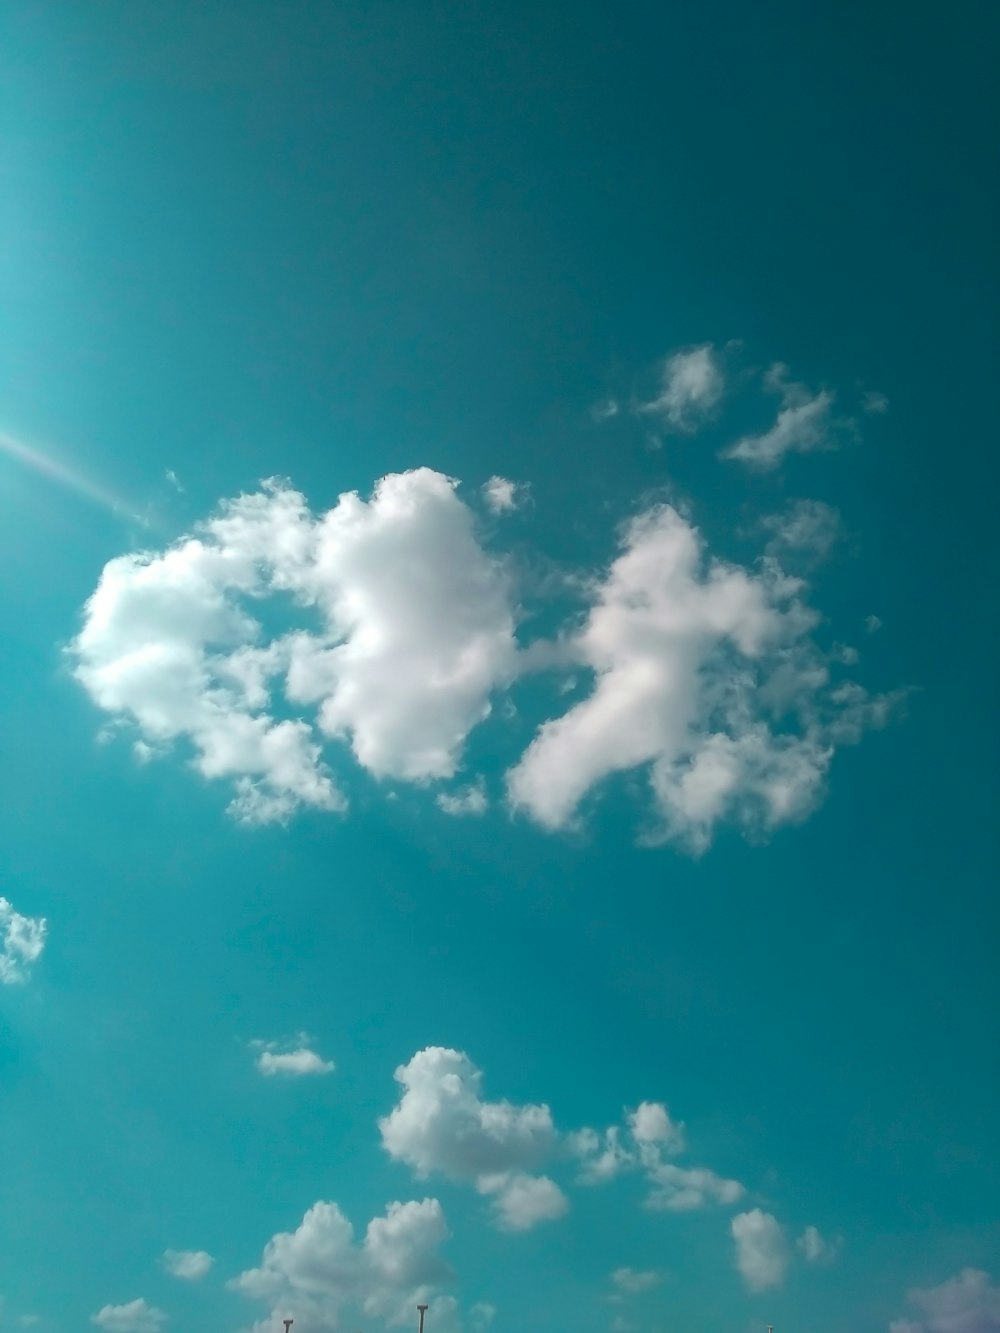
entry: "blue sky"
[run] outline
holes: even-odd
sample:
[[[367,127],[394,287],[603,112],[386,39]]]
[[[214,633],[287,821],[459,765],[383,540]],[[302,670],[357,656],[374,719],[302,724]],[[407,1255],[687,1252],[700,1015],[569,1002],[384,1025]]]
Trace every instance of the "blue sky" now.
[[[990,152],[998,23],[994,7],[478,4],[67,4],[8,7],[0,438],[4,555],[0,839],[0,1289],[2,1326],[121,1333],[282,1327],[301,1333],[408,1327],[426,1300],[429,1333],[521,1329],[984,1333],[1000,1328],[996,954],[994,409],[997,185]]]

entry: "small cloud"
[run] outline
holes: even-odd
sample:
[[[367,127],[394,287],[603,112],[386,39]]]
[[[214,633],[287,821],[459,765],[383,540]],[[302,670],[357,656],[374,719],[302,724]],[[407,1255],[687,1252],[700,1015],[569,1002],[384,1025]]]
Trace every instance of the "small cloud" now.
[[[768,554],[780,556],[786,553],[809,556],[821,561],[828,556],[841,535],[841,518],[837,509],[823,502],[815,500],[797,500],[790,503],[782,513],[769,516],[763,520],[762,527],[772,534],[766,548]]]
[[[662,1275],[658,1270],[636,1270],[626,1266],[616,1269],[612,1275],[612,1281],[620,1292],[631,1295],[637,1294],[647,1291],[660,1284],[663,1280]]]
[[[720,457],[737,460],[763,471],[775,468],[789,452],[808,453],[837,448],[837,424],[832,417],[834,394],[825,388],[814,394],[804,385],[790,380],[787,365],[776,363],[764,374],[765,391],[780,395],[782,403],[773,426],[763,434],[743,437],[734,444],[721,451]]]
[[[439,793],[435,802],[444,813],[454,816],[474,816],[483,814],[488,806],[488,800],[482,778],[476,782],[450,793]]]
[[[25,982],[29,977],[33,965],[41,955],[45,946],[47,923],[44,918],[33,918],[19,913],[5,897],[0,896],[0,984],[17,984]]]
[[[324,1075],[332,1072],[335,1067],[334,1062],[324,1060],[308,1046],[309,1036],[304,1033],[299,1036],[297,1045],[290,1049],[281,1049],[282,1043],[257,1040],[250,1042],[250,1047],[259,1051],[256,1061],[256,1068],[265,1076],[285,1075],[295,1077],[314,1075]]]
[[[782,1285],[786,1273],[790,1256],[784,1230],[773,1216],[757,1208],[738,1215],[731,1221],[731,1231],[736,1247],[736,1265],[747,1287],[754,1292]]]
[[[179,493],[183,493],[184,489],[175,471],[171,469],[166,469],[164,476],[168,483]]]
[[[643,414],[655,416],[666,426],[678,432],[692,433],[712,415],[721,400],[724,387],[724,376],[719,358],[712,344],[704,344],[674,353],[664,361],[661,371],[661,386],[659,394],[649,402],[641,404],[637,410]]]
[[[889,409],[889,399],[884,393],[877,391],[867,391],[864,396],[862,402],[862,410],[868,415],[877,415],[886,413]]]
[[[839,643],[834,645],[831,650],[830,657],[831,661],[844,665],[856,665],[859,660],[859,653],[856,647]]]
[[[214,1264],[214,1257],[205,1251],[179,1250],[167,1249],[164,1253],[162,1262],[167,1271],[172,1275],[181,1279],[192,1281],[200,1279],[206,1275]]]
[[[815,1226],[810,1225],[806,1227],[803,1233],[796,1241],[796,1246],[801,1252],[808,1263],[829,1263],[835,1258],[840,1249],[842,1243],[840,1239],[826,1240]]]
[[[497,515],[513,511],[523,506],[527,498],[527,486],[494,474],[482,487],[482,493],[487,506],[493,514]]]
[[[865,617],[864,624],[867,633],[871,634],[875,634],[882,628],[883,624],[882,620],[875,614],[870,614]]]
[[[661,1144],[664,1152],[671,1153],[682,1152],[685,1146],[685,1131],[683,1123],[673,1122],[666,1108],[662,1103],[645,1101],[629,1116],[629,1127],[636,1142],[642,1144]]]
[[[960,1274],[936,1287],[910,1290],[907,1300],[921,1311],[921,1319],[919,1323],[904,1319],[893,1321],[889,1333],[995,1333],[1000,1327],[1000,1288],[992,1283],[989,1275],[981,1270],[966,1268]]]
[[[569,1202],[557,1184],[546,1176],[533,1176],[519,1172],[508,1175],[483,1176],[476,1184],[481,1193],[495,1195],[494,1207],[499,1228],[508,1231],[527,1231],[542,1222],[560,1218],[569,1211]]]
[[[105,1305],[89,1321],[109,1333],[158,1333],[167,1318],[164,1312],[149,1304],[142,1297],[122,1305]]]
[[[620,414],[620,404],[615,398],[611,397],[600,400],[590,410],[591,417],[595,422],[602,423],[615,418]]]

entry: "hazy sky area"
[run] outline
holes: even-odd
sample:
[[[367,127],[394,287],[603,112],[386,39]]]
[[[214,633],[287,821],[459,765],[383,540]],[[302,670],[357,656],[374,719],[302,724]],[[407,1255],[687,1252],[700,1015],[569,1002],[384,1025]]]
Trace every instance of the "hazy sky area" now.
[[[1000,1333],[996,454],[1000,10],[995,4],[579,3],[509,0],[11,1],[4,14],[0,279],[0,694],[0,1328],[55,1333],[281,1333],[392,1333],[426,1306],[431,1333]]]

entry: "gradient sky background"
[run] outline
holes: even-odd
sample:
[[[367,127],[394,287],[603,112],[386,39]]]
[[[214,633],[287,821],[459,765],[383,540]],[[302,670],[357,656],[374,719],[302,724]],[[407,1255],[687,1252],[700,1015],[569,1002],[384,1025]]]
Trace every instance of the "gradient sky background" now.
[[[996,657],[997,6],[425,3],[11,3],[5,18],[1,457],[3,612],[0,874],[10,984],[0,986],[0,1323],[51,1331],[234,1330],[295,1313],[295,1333],[320,1333],[343,1296],[342,1329],[378,1329],[430,1288],[429,1330],[754,1330],[884,1333],[901,1318],[927,1333],[983,1333],[1000,1328],[997,1152]],[[765,519],[806,498],[837,509],[841,531],[824,562],[798,551],[823,653],[858,649],[850,674],[873,695],[903,691],[887,722],[838,752],[812,813],[763,835],[721,819],[708,850],[641,845],[650,805],[646,765],[594,785],[573,829],[549,831],[506,802],[504,777],[543,723],[587,696],[588,670],[500,683],[452,781],[419,783],[370,773],[335,739],[324,752],[351,807],[249,828],[226,813],[233,785],[193,771],[186,742],[142,764],[124,727],[75,679],[73,642],[107,561],[138,550],[164,551],[228,499],[284,476],[320,515],[352,490],[368,501],[379,478],[423,467],[456,479],[485,562],[504,560],[521,645],[579,624],[636,516],[669,499],[703,535],[709,552],[764,579]],[[545,1103],[557,1127],[544,1162],[504,1139],[494,1168],[550,1177],[569,1205],[563,1215],[504,1231],[473,1168],[448,1170],[462,1127],[444,1108],[433,1145],[389,1152],[378,1128],[403,1093],[393,1074],[427,1046],[465,1051],[465,1114],[505,1099],[509,1125]],[[360,1236],[390,1202],[431,1198],[444,1210],[446,1280],[425,1253],[388,1278],[365,1253],[248,1291],[270,1237],[295,1230],[316,1201],[335,1201]],[[615,1124],[645,1100],[685,1122],[688,1151],[676,1161],[743,1183],[741,1198],[682,1210],[645,1207],[651,1156],[602,1185],[581,1184],[568,1133]],[[824,442],[765,471],[718,455],[734,441],[769,429],[781,404],[761,378],[778,361],[806,394],[836,393]],[[665,357],[709,344],[726,380],[721,402],[672,430]],[[19,968],[10,912],[47,923],[44,952]],[[260,1056],[309,1049],[333,1071],[262,1073]],[[482,777],[488,808],[451,816],[435,800]],[[493,514],[480,488],[496,475],[520,484],[511,512]],[[201,1278],[170,1274],[165,1250],[211,1254]],[[739,1271],[733,1218],[762,1229]],[[312,622],[278,599],[266,632]],[[812,1263],[796,1241],[811,1225],[829,1249]],[[157,607],[137,597],[126,613],[157,631]]]

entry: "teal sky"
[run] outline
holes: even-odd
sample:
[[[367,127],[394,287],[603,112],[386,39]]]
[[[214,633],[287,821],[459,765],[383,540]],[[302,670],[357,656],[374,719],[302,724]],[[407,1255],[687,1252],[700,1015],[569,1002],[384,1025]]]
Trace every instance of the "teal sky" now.
[[[14,3],[6,7],[0,402],[2,614],[0,785],[0,1326],[64,1333],[281,1329],[317,1333],[409,1327],[427,1301],[427,1333],[766,1331],[793,1333],[980,1333],[1000,1331],[997,948],[996,610],[997,8],[989,5],[383,3]]]

